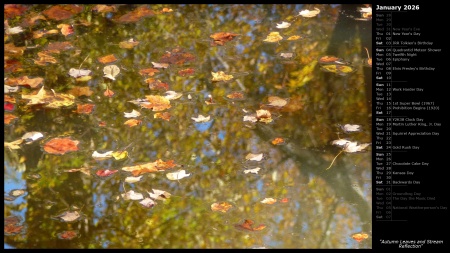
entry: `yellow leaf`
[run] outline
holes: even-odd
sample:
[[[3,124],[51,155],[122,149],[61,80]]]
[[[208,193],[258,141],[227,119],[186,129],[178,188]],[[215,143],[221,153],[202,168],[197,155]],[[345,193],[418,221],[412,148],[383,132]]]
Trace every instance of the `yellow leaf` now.
[[[116,151],[112,153],[112,156],[117,160],[121,160],[127,158],[128,154],[128,152],[126,151]]]
[[[235,77],[232,75],[228,75],[223,72],[223,71],[220,71],[216,72],[211,72],[212,76],[213,76],[212,81],[212,82],[225,81],[231,80],[231,79]]]
[[[279,33],[280,32],[271,32],[264,41],[269,42],[277,42],[283,39],[282,35],[281,37]]]

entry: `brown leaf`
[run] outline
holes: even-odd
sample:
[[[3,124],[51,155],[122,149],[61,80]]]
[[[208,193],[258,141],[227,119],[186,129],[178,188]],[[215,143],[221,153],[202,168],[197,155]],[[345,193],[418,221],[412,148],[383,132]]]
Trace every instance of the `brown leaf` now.
[[[160,58],[160,62],[163,63],[173,64],[182,65],[187,62],[191,62],[195,60],[195,56],[190,53],[187,52],[186,53],[184,49],[180,48],[175,48],[171,50],[173,51],[166,51],[166,53]]]
[[[7,125],[11,123],[14,119],[18,118],[18,117],[12,114],[6,113],[4,115],[4,124]]]
[[[239,34],[237,34],[226,32],[219,32],[211,35],[210,36],[213,40],[213,42],[211,43],[213,46],[218,45],[223,46],[225,43],[234,39],[234,37],[239,36]]]
[[[274,139],[270,142],[274,145],[276,145],[283,144],[284,143],[284,139],[279,137],[278,137]]]
[[[189,76],[194,74],[195,70],[196,69],[190,68],[186,68],[188,69],[185,69],[178,71],[178,75],[185,77],[183,76]]]
[[[42,12],[47,18],[57,20],[62,20],[71,18],[74,15],[79,13],[83,10],[83,6],[73,5],[56,5],[47,9]]]
[[[129,126],[130,127],[136,126],[141,124],[142,122],[141,120],[135,119],[130,119],[126,121],[125,120],[124,124]]]
[[[28,8],[27,6],[19,4],[5,4],[4,7],[4,17],[8,19],[13,18],[17,16],[21,16]]]
[[[305,103],[305,100],[304,96],[300,95],[296,95],[294,96],[289,98],[289,101],[287,105],[281,108],[281,111],[284,112],[293,112],[302,109]]]
[[[242,230],[252,231],[256,231],[263,230],[266,226],[262,224],[256,227],[253,227],[254,222],[251,220],[245,219],[242,224],[234,224],[235,228]]]
[[[78,235],[77,231],[69,230],[71,231],[64,231],[60,233],[57,234],[58,238],[61,239],[70,240],[78,236]]]
[[[21,61],[20,61],[13,59],[6,59],[8,60],[4,60],[4,73],[8,73],[21,71],[24,69],[20,68],[23,66],[22,65]]]
[[[130,23],[139,21],[140,19],[144,17],[151,16],[155,15],[155,12],[145,5],[142,5],[137,8],[136,9],[125,14],[114,20],[117,22],[122,23]]]
[[[158,95],[149,95],[145,98],[151,103],[149,104],[141,104],[142,107],[146,108],[151,109],[154,111],[162,111],[171,107],[170,102],[170,100],[162,96]]]
[[[105,170],[99,169],[101,170],[98,170],[95,172],[97,176],[103,177],[107,177],[119,171],[117,170],[111,170],[107,169]]]
[[[5,94],[4,97],[4,102],[10,103],[14,103],[12,104],[16,103],[16,101],[14,97],[10,96]]]
[[[47,45],[45,49],[48,51],[50,51],[52,53],[60,53],[60,51],[63,51],[68,50],[73,48],[73,45],[68,41],[65,41],[61,42],[51,42]]]
[[[110,55],[103,56],[98,58],[98,61],[104,64],[106,64],[111,63],[117,61],[117,59],[114,54],[108,54]]]
[[[167,112],[164,112],[162,113],[159,112],[154,114],[154,118],[160,118],[167,121],[170,121],[171,114]]]
[[[40,57],[36,60],[34,60],[34,63],[39,65],[44,66],[48,64],[46,63],[57,63],[57,59],[52,56],[44,52],[38,52],[38,57]]]
[[[141,174],[154,172],[163,171],[171,168],[177,165],[171,160],[165,162],[160,159],[157,160],[157,161],[139,165],[123,167],[122,170],[131,172],[134,177],[138,176]]]
[[[95,107],[95,104],[79,104],[78,103],[76,112],[80,114],[90,114],[92,112],[94,107]]]
[[[91,9],[94,11],[100,12],[101,13],[116,12],[117,10],[116,11],[116,6],[114,6],[98,4],[98,5],[95,6]]]
[[[44,90],[44,86],[43,85],[37,94],[26,95],[22,95],[22,99],[26,99],[30,100],[27,105],[45,104],[45,107],[52,108],[56,108],[64,106],[69,106],[73,104],[74,102],[75,97],[69,94],[58,94],[53,91],[49,94]]]
[[[56,27],[61,29],[61,33],[65,36],[66,36],[70,35],[74,33],[74,29],[73,29],[72,25],[66,24],[61,24],[57,25],[58,26]]]
[[[13,78],[8,78],[5,82],[5,84],[12,86],[21,85],[27,85],[31,87],[31,88],[35,88],[39,86],[42,82],[44,79],[40,77],[32,78],[31,79],[26,76],[21,76],[23,77]]]
[[[269,104],[267,105],[277,107],[282,107],[286,105],[287,103],[288,102],[284,99],[277,96],[269,96],[268,99]]]
[[[119,45],[120,48],[127,49],[131,49],[138,45],[139,43],[138,41],[134,41],[134,39],[128,39],[130,40],[120,42]]]
[[[6,58],[6,56],[13,57],[17,57],[22,56],[26,47],[17,47],[13,44],[15,43],[6,43],[8,44],[4,44],[4,54]]]
[[[4,226],[4,230],[5,234],[17,234],[21,232],[24,227],[23,225],[13,224],[8,224]]]
[[[54,138],[49,141],[45,143],[43,147],[45,151],[51,154],[61,154],[61,155],[69,152],[78,151],[78,147],[79,141],[75,140],[71,140],[73,139],[67,137],[63,138]]]
[[[149,84],[148,85],[148,86],[150,90],[160,90],[167,91],[169,89],[169,85],[167,83],[163,83],[163,82],[157,79],[151,78],[149,78],[144,81]]]
[[[148,69],[143,69],[139,70],[139,74],[143,76],[145,75],[152,76],[156,73],[160,71],[159,70],[155,68],[146,68]]]
[[[84,96],[91,96],[93,93],[93,91],[91,91],[89,86],[85,87],[81,87],[77,86],[68,91],[68,94],[70,94],[77,97]]]

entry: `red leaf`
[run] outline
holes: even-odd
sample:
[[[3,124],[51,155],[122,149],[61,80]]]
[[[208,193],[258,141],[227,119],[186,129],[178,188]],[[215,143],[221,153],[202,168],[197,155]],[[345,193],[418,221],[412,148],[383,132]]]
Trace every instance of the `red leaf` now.
[[[14,109],[14,104],[8,103],[4,103],[4,110],[9,111],[13,111]]]
[[[69,138],[54,138],[47,142],[43,147],[45,151],[51,154],[64,154],[68,152],[77,151],[78,147],[79,141],[73,140]]]
[[[96,171],[96,175],[102,177],[106,177],[111,175],[119,171],[117,170],[111,170],[105,169],[107,170],[98,170]]]

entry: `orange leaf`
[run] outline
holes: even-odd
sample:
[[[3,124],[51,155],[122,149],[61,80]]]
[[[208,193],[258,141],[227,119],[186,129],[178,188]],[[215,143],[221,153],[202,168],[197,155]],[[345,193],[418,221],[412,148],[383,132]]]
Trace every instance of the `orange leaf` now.
[[[161,64],[162,63],[173,64],[182,65],[186,62],[190,62],[195,60],[195,56],[190,53],[186,52],[185,51],[184,49],[180,48],[175,48],[170,51],[171,52],[167,51],[160,59]]]
[[[8,224],[4,226],[4,232],[7,234],[17,234],[21,232],[24,227],[23,225],[19,226],[18,224]]]
[[[54,138],[49,141],[45,143],[43,147],[45,151],[51,154],[62,154],[60,155],[70,152],[79,150],[78,149],[78,147],[79,141],[75,140],[75,141],[70,138],[66,137],[67,138]]]
[[[211,206],[211,210],[214,211],[218,211],[224,213],[228,211],[232,206],[232,205],[226,202],[219,202],[217,203],[213,203]]]
[[[150,90],[166,90],[166,92],[169,88],[169,85],[166,83],[164,83],[159,80],[153,78],[149,78],[144,81],[149,84],[149,86],[148,84]]]
[[[56,27],[61,29],[61,33],[65,36],[66,36],[70,35],[74,33],[74,29],[73,29],[72,25],[66,24],[61,24],[57,25],[58,26]]]
[[[142,17],[145,17],[155,15],[155,12],[145,5],[142,5],[140,6],[134,10],[123,15],[116,19],[115,21],[121,23],[128,23],[135,22],[139,21]]]
[[[129,119],[131,120],[127,120],[124,124],[129,126],[130,127],[136,126],[142,123],[142,121],[141,120],[133,119]]]
[[[78,104],[77,106],[77,110],[76,112],[80,114],[90,114],[95,106],[94,104]]]
[[[251,220],[245,219],[243,223],[241,224],[234,224],[235,228],[242,230],[252,231],[256,231],[263,230],[266,226],[262,224],[254,228],[253,226],[254,222]]]
[[[284,143],[284,139],[279,137],[278,137],[274,139],[270,142],[274,145],[276,145],[283,144]]]
[[[107,88],[105,92],[104,91],[104,96],[111,97],[114,95],[114,92],[108,88]]]
[[[106,177],[111,175],[119,171],[117,170],[111,170],[107,169],[105,170],[98,170],[96,171],[96,175],[102,177]]]
[[[57,20],[62,20],[71,18],[74,15],[79,13],[83,10],[83,6],[73,5],[56,5],[42,12],[47,18]]]
[[[366,233],[362,232],[360,233],[356,233],[352,235],[352,237],[355,241],[360,242],[368,238],[370,236]]]
[[[5,94],[4,97],[4,102],[10,103],[14,103],[12,104],[16,103],[16,101],[14,97],[10,96]]]
[[[63,51],[68,50],[73,48],[73,46],[69,41],[66,41],[62,42],[50,42],[46,48],[45,49],[51,53],[61,53],[58,51]]]
[[[101,57],[98,58],[98,61],[104,64],[112,63],[113,62],[117,61],[117,59],[114,54],[109,54],[111,55],[108,55]]]
[[[27,85],[31,87],[31,88],[35,88],[39,86],[42,82],[44,79],[40,77],[32,78],[31,79],[26,76],[21,76],[23,77],[13,78],[8,78],[5,82],[5,84],[12,86],[21,85]]]
[[[159,70],[155,68],[146,68],[148,69],[143,69],[139,70],[139,74],[141,75],[145,75],[152,76],[156,73],[160,71]]]
[[[4,116],[4,124],[8,125],[9,124],[15,119],[19,117],[16,116],[11,114],[5,113]]]
[[[167,121],[170,121],[171,114],[167,112],[164,112],[162,113],[159,112],[154,114],[154,118],[160,118]]]
[[[279,201],[282,203],[286,203],[289,202],[289,199],[287,198],[283,198]]]
[[[171,168],[177,165],[171,160],[165,162],[159,159],[157,161],[139,165],[124,167],[123,166],[122,170],[131,172],[134,177],[138,176],[145,173],[163,171]]]
[[[115,6],[103,5],[99,4],[95,6],[91,9],[94,11],[100,12],[101,13],[116,12],[116,8]]]
[[[231,99],[242,99],[244,98],[244,94],[240,92],[234,92],[227,95],[227,97]]]
[[[158,95],[148,95],[146,97],[150,104],[141,104],[142,107],[146,108],[151,109],[154,111],[162,111],[171,107],[170,102],[170,100],[162,96]]]
[[[18,4],[5,4],[4,7],[4,17],[8,19],[11,18],[22,15],[22,14],[29,8],[24,5]]]
[[[77,97],[84,96],[88,96],[92,95],[93,91],[90,90],[90,87],[79,87],[77,86],[68,91],[68,93],[72,95]]]
[[[189,76],[194,74],[195,70],[192,68],[188,68],[186,69],[185,69],[178,71],[178,75],[185,77],[183,76]]]
[[[58,238],[63,239],[70,240],[74,238],[78,235],[77,231],[64,231],[58,234]]]
[[[13,44],[15,43],[6,43],[8,44],[4,44],[4,52],[5,56],[15,57],[22,56],[26,47],[17,47]],[[5,58],[6,60],[6,57]]]

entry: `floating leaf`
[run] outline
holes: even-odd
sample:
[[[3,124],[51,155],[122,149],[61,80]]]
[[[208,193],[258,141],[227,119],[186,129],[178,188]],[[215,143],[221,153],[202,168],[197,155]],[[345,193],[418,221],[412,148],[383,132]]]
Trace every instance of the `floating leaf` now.
[[[280,57],[285,59],[289,59],[293,57],[294,55],[294,53],[280,53]]]
[[[211,35],[210,36],[213,40],[213,42],[211,43],[213,46],[218,45],[223,46],[225,43],[234,39],[234,37],[239,36],[239,34],[237,34],[226,32],[219,32]]]
[[[240,100],[244,99],[244,94],[241,92],[233,92],[231,93],[226,95],[227,98],[234,100]]]
[[[96,151],[94,151],[92,155],[92,159],[93,158],[98,161],[109,159],[113,156],[112,155],[113,151],[109,151],[104,153],[100,153]]]
[[[115,160],[120,160],[124,159],[128,157],[128,152],[126,151],[116,151],[112,153],[112,157],[113,156]]]
[[[261,203],[266,204],[273,204],[277,202],[277,200],[273,198],[264,198],[261,202]]]
[[[116,12],[117,10],[116,11],[116,6],[106,5],[99,4],[95,6],[92,9],[92,11],[96,11],[101,13]]]
[[[17,197],[24,195],[26,192],[26,190],[22,189],[13,189],[15,190],[11,190],[9,193],[10,196]]]
[[[170,121],[171,114],[167,112],[163,112],[163,113],[158,112],[154,114],[154,118],[160,118],[167,121]]]
[[[274,145],[280,145],[285,143],[283,142],[285,142],[283,138],[278,137],[274,139],[270,142]]]
[[[182,65],[187,62],[190,62],[195,60],[195,56],[181,48],[175,48],[170,51],[166,51],[166,52],[160,59],[160,63],[173,64]]]
[[[77,237],[78,235],[78,231],[72,230],[68,230],[70,231],[64,231],[60,233],[57,234],[57,237],[60,239],[67,240],[71,240]]]
[[[17,92],[19,89],[19,87],[18,86],[14,87],[9,86],[5,84],[4,87],[4,94]]]
[[[361,17],[359,18],[355,18],[355,20],[360,20],[367,21],[372,19],[372,7],[366,5],[366,7],[358,7],[357,11],[361,13]]]
[[[102,63],[105,64],[111,63],[117,61],[117,59],[114,54],[108,54],[110,55],[103,56],[98,58],[97,60]]]
[[[74,15],[80,13],[83,9],[83,7],[78,5],[68,5],[64,4],[66,5],[55,5],[43,11],[42,13],[49,19],[57,20],[57,21],[71,18]]]
[[[44,86],[42,86],[38,93],[33,95],[22,95],[22,98],[30,100],[27,105],[45,104],[45,107],[52,108],[56,108],[64,106],[69,106],[73,104],[74,102],[75,97],[69,94],[57,94],[52,90],[53,94],[46,94],[48,93],[44,90]]]
[[[73,48],[73,45],[68,41],[65,41],[61,42],[50,42],[45,48],[47,52],[57,53],[61,53],[59,52],[62,51],[68,50]]]
[[[104,96],[108,97],[112,97],[115,93],[111,90],[108,88],[107,87],[104,93],[103,92]]]
[[[68,24],[58,24],[60,25],[56,25],[58,26],[56,27],[61,29],[61,33],[65,36],[67,36],[73,34],[74,32],[73,26]]]
[[[162,111],[171,107],[170,102],[170,100],[162,96],[158,95],[149,95],[145,97],[147,99],[149,103],[147,104],[141,104],[141,107],[145,108],[152,109],[152,111]]]
[[[165,162],[160,159],[157,160],[157,161],[149,163],[139,165],[123,167],[122,170],[125,171],[131,172],[134,176],[138,176],[141,174],[162,171],[172,168],[177,165],[171,160]]]
[[[152,62],[154,68],[168,68],[169,64],[167,63],[162,63]]]
[[[143,194],[135,192],[132,190],[131,190],[123,194],[121,194],[121,195],[124,200],[139,200],[144,199],[144,198]]]
[[[264,41],[269,42],[277,42],[283,39],[283,37],[278,33],[280,32],[270,32],[270,33]]]
[[[141,113],[133,109],[132,112],[129,113],[125,112],[124,113],[124,117],[129,118],[133,118],[138,117],[142,114]]]
[[[168,179],[173,180],[178,180],[189,176],[191,174],[186,174],[186,171],[184,170],[180,170],[180,171],[172,173],[167,173],[166,176]]]
[[[39,139],[44,137],[44,135],[42,133],[33,131],[34,132],[28,132],[24,134],[21,138],[25,141],[26,141],[26,144],[30,144],[35,141]]]
[[[126,41],[123,41],[119,43],[119,47],[125,49],[131,49],[138,45],[139,43],[140,42],[136,41],[132,38]]]
[[[266,226],[262,224],[256,227],[253,227],[254,221],[247,219],[246,219],[240,224],[235,224],[234,227],[241,230],[254,231],[258,231],[263,230]]]
[[[302,36],[298,35],[293,35],[289,37],[286,39],[289,41],[295,40],[302,39]]]
[[[83,87],[75,86],[77,87],[74,87],[70,90],[67,93],[77,97],[84,96],[91,96],[93,93],[93,91],[91,91],[89,86]]]
[[[277,107],[282,107],[286,105],[287,104],[287,100],[284,99],[277,96],[269,96],[268,99],[269,104],[267,105]]]
[[[283,21],[282,23],[278,24],[277,24],[276,28],[283,29],[283,28],[287,28],[291,26],[291,23]]]
[[[169,85],[166,83],[164,83],[161,81],[153,78],[149,78],[144,81],[149,84],[149,86],[148,84],[150,90],[165,90],[167,91],[169,89]]]
[[[330,143],[333,145],[344,147],[346,144],[352,142],[346,139],[337,139],[339,140],[334,140]]]
[[[214,211],[218,211],[224,213],[225,213],[233,206],[230,203],[226,202],[219,202],[211,204],[211,210]]]
[[[360,242],[370,237],[369,236],[367,233],[362,232],[360,233],[356,233],[351,235],[352,239],[356,240],[354,241]]]
[[[120,73],[120,69],[115,65],[107,65],[109,66],[105,66],[103,70],[104,74],[104,77],[114,80],[115,80],[115,77]]]
[[[196,69],[191,68],[187,68],[187,69],[180,70],[178,71],[178,75],[185,77],[183,76],[189,76],[194,74],[195,70]]]
[[[146,192],[149,194],[150,198],[157,200],[165,200],[170,198],[171,196],[172,195],[168,192],[161,190],[156,189],[152,189],[153,192]]]
[[[76,112],[80,114],[88,114],[92,113],[93,109],[95,106],[95,104],[79,104],[78,103]]]
[[[182,95],[182,93],[178,93],[174,91],[166,91],[165,94],[166,94],[165,97],[166,98],[170,100],[174,100],[180,98]]]
[[[271,113],[267,110],[265,110],[261,109],[256,111],[256,117],[258,120],[258,121],[266,123],[266,124],[272,122]]]
[[[136,9],[125,14],[114,20],[117,22],[122,23],[131,23],[139,21],[141,18],[155,15],[155,12],[145,5],[142,5],[137,8]]]
[[[279,201],[282,203],[286,203],[289,202],[289,199],[287,198],[283,198]]]
[[[368,58],[364,60],[364,64],[367,66],[372,67],[372,58],[370,57],[368,49],[365,47],[367,54]]]
[[[13,27],[8,27],[10,26],[6,27],[5,28],[5,34],[11,35],[13,34],[17,34],[23,32],[23,28],[19,26]]]
[[[356,71],[356,68],[355,68],[351,66],[343,65],[332,64],[328,65],[325,65],[321,66],[321,70],[334,73],[338,75],[345,76]]]
[[[90,170],[87,168],[82,167],[84,168],[79,168],[73,169],[63,170],[66,172],[81,172],[89,176],[90,176]]]
[[[344,132],[349,133],[354,132],[358,132],[362,131],[361,125],[352,124],[348,124],[342,125],[338,124],[338,125]]]
[[[4,226],[4,231],[5,235],[15,235],[21,233],[24,228],[24,226],[19,224],[8,224]]]
[[[261,169],[260,167],[256,167],[256,168],[244,170],[244,173],[247,174],[249,173],[258,174],[259,170],[261,170]]]
[[[232,79],[235,77],[232,75],[228,75],[223,72],[223,71],[220,71],[216,72],[211,72],[212,76],[213,76],[212,81],[213,82],[223,81],[227,81]]]
[[[79,141],[66,137],[67,138],[54,138],[49,141],[45,143],[43,147],[45,151],[51,154],[58,154],[62,155],[69,152],[78,151],[78,147]]]
[[[356,142],[350,142],[346,144],[345,145],[343,151],[347,152],[348,153],[363,152],[367,151],[364,149],[372,144],[370,143],[365,143],[359,144]]]
[[[251,161],[260,161],[264,158],[264,154],[263,153],[257,154],[250,153],[246,155],[245,159]]]
[[[129,176],[131,177],[126,177],[124,180],[125,182],[130,183],[135,183],[141,180],[143,176],[141,175],[142,176],[135,177]]]
[[[147,208],[151,208],[157,204],[155,201],[150,198],[146,198],[141,201],[139,203],[143,206]]]
[[[257,115],[246,115],[243,117],[243,121],[249,121],[254,123],[258,121],[257,117],[255,116]]]
[[[80,212],[76,211],[67,211],[59,215],[54,217],[54,218],[58,218],[59,220],[63,222],[72,223],[77,221],[81,219],[82,218],[82,214]]]
[[[90,75],[91,71],[86,69],[79,69],[71,68],[69,71],[69,75],[75,78],[81,77],[84,76]]]
[[[112,170],[106,169],[104,170],[100,169],[95,172],[96,175],[100,177],[107,177],[114,174],[115,173],[119,171],[117,170]]]
[[[14,149],[20,149],[20,146],[18,145],[22,144],[23,140],[24,139],[20,139],[10,142],[4,142],[4,146],[5,148]]]
[[[18,117],[12,114],[6,113],[4,115],[4,124],[6,125],[10,124],[13,120],[17,119]]]
[[[196,117],[192,117],[190,118],[196,122],[208,122],[210,120],[210,116],[204,117],[206,116],[200,115],[199,115],[195,118]]]
[[[4,52],[5,56],[16,57],[22,56],[26,47],[16,47],[13,42],[5,44],[4,45]]]
[[[303,10],[299,12],[299,15],[303,17],[313,17],[317,16],[320,12],[320,9],[316,8],[313,9],[315,10]]]
[[[4,18],[8,19],[23,15],[25,11],[29,8],[27,5],[17,4],[4,4]]]
[[[38,65],[44,66],[48,64],[46,63],[57,63],[57,62],[56,58],[49,54],[45,52],[39,52],[37,53],[39,58],[36,60],[34,60],[34,63]]]
[[[135,119],[132,119],[125,121],[124,124],[129,126],[130,127],[136,126],[141,124],[142,122],[141,120]]]
[[[141,75],[145,75],[152,76],[156,73],[160,71],[159,70],[155,68],[146,68],[148,69],[143,69],[139,70],[139,74]]]

